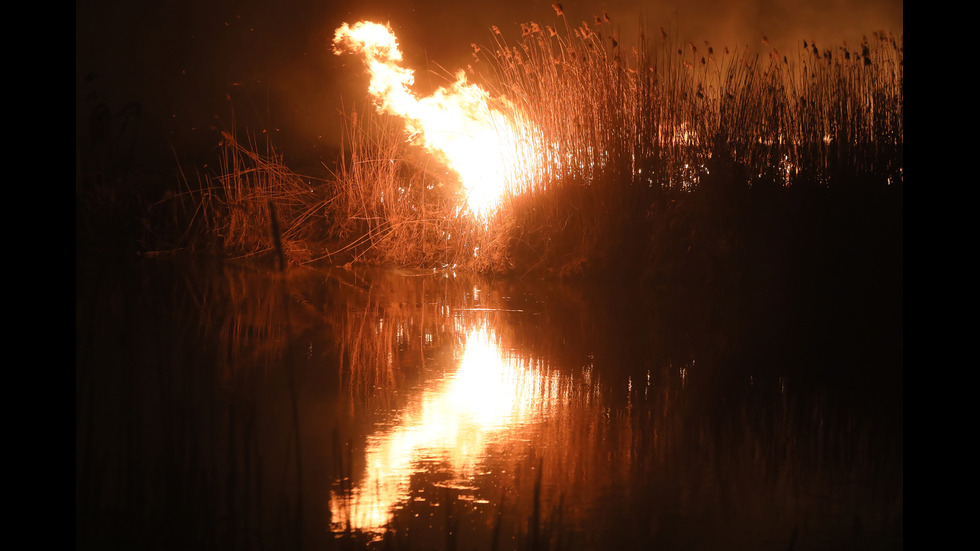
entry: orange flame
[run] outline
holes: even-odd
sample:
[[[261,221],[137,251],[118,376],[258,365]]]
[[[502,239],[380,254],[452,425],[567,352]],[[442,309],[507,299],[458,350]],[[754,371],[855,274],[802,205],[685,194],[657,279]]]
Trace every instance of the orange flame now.
[[[528,189],[534,180],[538,165],[533,150],[534,128],[513,104],[503,98],[491,99],[490,94],[479,86],[467,82],[464,71],[457,72],[457,80],[447,88],[440,88],[430,96],[419,98],[411,91],[415,71],[399,66],[402,56],[390,27],[362,20],[352,26],[345,23],[335,31],[334,52],[337,56],[346,52],[363,54],[371,76],[369,91],[376,101],[379,110],[403,118],[414,143],[437,155],[459,175],[466,194],[468,208],[477,218],[485,220],[496,210],[506,192],[516,193]]]

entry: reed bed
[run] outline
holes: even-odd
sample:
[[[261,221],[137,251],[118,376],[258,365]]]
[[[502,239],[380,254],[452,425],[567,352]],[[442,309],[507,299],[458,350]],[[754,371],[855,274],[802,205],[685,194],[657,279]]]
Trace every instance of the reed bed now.
[[[232,125],[230,130],[222,131],[218,173],[204,175],[198,191],[185,194],[183,198],[199,204],[191,225],[197,228],[190,238],[203,236],[207,247],[216,248],[228,257],[242,257],[270,252],[297,262],[309,261],[317,250],[316,244],[330,238],[334,228],[326,219],[335,197],[331,195],[329,183],[322,177],[299,174],[288,168],[281,155],[267,139],[263,141],[248,133],[243,139]]]
[[[201,196],[207,228],[225,251],[245,255],[276,250],[270,217],[279,213],[284,254],[296,262],[359,262],[492,273],[544,273],[571,275],[647,267],[652,261],[669,265],[674,259],[663,259],[665,232],[694,235],[697,228],[677,229],[687,212],[721,242],[706,244],[709,251],[729,249],[739,239],[727,228],[709,228],[720,209],[691,207],[720,190],[727,194],[759,189],[898,187],[903,185],[903,38],[877,31],[856,47],[823,48],[802,39],[793,53],[779,51],[764,41],[760,47],[730,48],[681,42],[662,28],[652,35],[642,28],[636,45],[620,43],[617,24],[604,15],[575,26],[559,10],[553,24],[523,23],[519,38],[492,27],[488,46],[475,45],[468,76],[529,122],[517,139],[538,154],[532,181],[511,182],[511,189],[489,221],[477,222],[465,209],[465,195],[454,174],[436,158],[407,142],[403,122],[366,106],[348,111],[341,158],[321,181],[291,173],[273,151],[258,156],[253,142],[243,144],[226,132],[220,174]]]
[[[333,238],[339,244],[329,255],[401,266],[450,267],[460,258],[473,251],[473,223],[462,210],[463,195],[459,183],[449,176],[439,162],[410,149],[404,138],[404,125],[393,118],[380,116],[371,108],[349,111],[341,158],[334,173],[335,197],[331,212]]]
[[[901,179],[903,132],[903,40],[885,32],[875,32],[854,51],[844,46],[823,50],[803,39],[796,54],[782,54],[763,39],[762,49],[716,50],[710,45],[681,44],[662,28],[653,40],[643,31],[636,46],[626,47],[617,40],[617,27],[604,16],[574,27],[560,14],[556,27],[526,24],[519,41],[510,44],[497,27],[493,27],[494,48],[476,48],[476,75],[526,109],[538,130],[536,135],[547,166],[545,190],[566,181],[654,186],[668,190],[696,188],[712,168],[742,171],[748,178],[736,179],[736,184],[751,184],[768,175],[778,175],[779,185],[796,184],[800,173],[825,185],[859,175],[893,183]]]

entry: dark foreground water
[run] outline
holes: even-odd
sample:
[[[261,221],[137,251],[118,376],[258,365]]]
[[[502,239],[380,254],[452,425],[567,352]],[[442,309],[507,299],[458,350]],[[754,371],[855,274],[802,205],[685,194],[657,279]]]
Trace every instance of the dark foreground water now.
[[[203,266],[165,261],[120,264],[103,261],[76,265],[76,544],[84,549],[335,549],[370,545],[400,549],[900,549],[903,544],[903,439],[901,285],[843,297],[753,292],[654,290],[481,279],[452,273],[419,275],[367,269],[291,270],[285,275],[242,263]]]

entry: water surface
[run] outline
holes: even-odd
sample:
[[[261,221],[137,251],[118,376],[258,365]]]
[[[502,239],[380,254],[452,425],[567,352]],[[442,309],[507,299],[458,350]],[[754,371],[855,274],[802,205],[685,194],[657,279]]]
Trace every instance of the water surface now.
[[[76,283],[76,541],[79,548],[331,549],[365,545],[415,549],[663,548],[668,549],[887,549],[902,548],[903,487],[901,322],[888,307],[889,294],[870,301],[878,317],[837,306],[816,311],[811,303],[772,297],[482,278],[449,272],[413,273],[361,268],[291,269],[284,275],[255,265],[156,262],[79,264]]]

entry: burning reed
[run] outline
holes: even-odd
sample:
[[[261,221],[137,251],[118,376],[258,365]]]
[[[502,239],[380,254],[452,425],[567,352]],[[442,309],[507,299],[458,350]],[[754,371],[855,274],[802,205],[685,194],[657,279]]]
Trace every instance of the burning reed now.
[[[583,274],[634,268],[645,270],[667,250],[661,242],[692,212],[702,230],[687,226],[682,237],[712,234],[708,249],[729,249],[739,239],[725,228],[709,232],[720,210],[696,205],[718,203],[709,197],[781,189],[900,188],[903,181],[903,41],[880,31],[856,48],[821,49],[805,40],[791,56],[766,45],[763,51],[681,43],[662,29],[652,38],[642,28],[637,45],[624,45],[608,16],[574,26],[558,9],[554,25],[524,24],[514,40],[494,26],[487,46],[474,45],[472,65],[432,96],[421,98],[412,93],[413,71],[404,67],[391,30],[367,22],[338,29],[335,52],[363,55],[370,70],[374,106],[349,111],[341,158],[322,182],[289,173],[275,155],[259,156],[227,134],[219,189],[202,197],[209,227],[225,249],[242,253],[272,250],[267,217],[269,200],[281,215],[285,247],[306,251],[293,261],[362,262],[495,273]],[[380,33],[379,43],[363,42],[358,33],[369,25]]]

